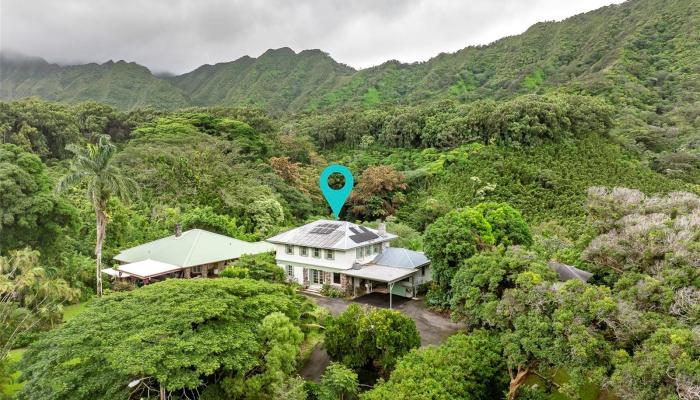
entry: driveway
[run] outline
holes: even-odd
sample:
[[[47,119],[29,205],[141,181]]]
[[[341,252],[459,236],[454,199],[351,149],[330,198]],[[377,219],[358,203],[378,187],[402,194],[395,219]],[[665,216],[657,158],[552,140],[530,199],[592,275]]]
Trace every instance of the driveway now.
[[[400,311],[413,319],[421,336],[421,345],[439,344],[445,339],[459,330],[464,327],[462,325],[452,322],[449,318],[429,310],[425,306],[422,301],[409,299],[394,295],[393,298],[393,309]],[[364,304],[376,307],[384,308],[388,308],[388,294],[378,293],[372,293],[349,301],[344,299],[338,299],[321,296],[308,293],[302,293],[317,304],[326,308],[334,315],[340,314],[352,303]]]
[[[393,295],[393,309],[402,312],[414,320],[421,337],[421,346],[441,343],[448,337],[460,330],[463,326],[453,322],[448,318],[427,309],[422,301],[409,299]],[[352,300],[338,299],[326,297],[304,292],[302,293],[317,304],[326,308],[335,316],[341,313],[352,303],[364,304],[376,307],[388,308],[388,294],[372,293]],[[326,352],[320,344],[312,353],[309,359],[299,372],[303,378],[313,380],[318,382],[323,372],[330,361]]]

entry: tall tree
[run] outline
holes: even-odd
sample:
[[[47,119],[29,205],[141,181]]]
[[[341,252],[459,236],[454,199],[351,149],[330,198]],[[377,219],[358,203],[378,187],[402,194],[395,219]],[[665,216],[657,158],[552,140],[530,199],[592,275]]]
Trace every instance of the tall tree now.
[[[127,201],[135,185],[131,179],[123,175],[117,166],[112,162],[117,150],[115,145],[111,143],[108,136],[100,136],[96,144],[89,143],[83,147],[71,144],[66,148],[75,155],[71,162],[69,173],[61,178],[57,186],[57,192],[63,192],[74,185],[85,184],[86,188],[86,193],[94,208],[96,219],[96,244],[95,248],[96,264],[96,289],[98,297],[102,295],[102,278],[101,273],[102,251],[108,219],[107,212],[107,202],[113,195],[123,201]]]

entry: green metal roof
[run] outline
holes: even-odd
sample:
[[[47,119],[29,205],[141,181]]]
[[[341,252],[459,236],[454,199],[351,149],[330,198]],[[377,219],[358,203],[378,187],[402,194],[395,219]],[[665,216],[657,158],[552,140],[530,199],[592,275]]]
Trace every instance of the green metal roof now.
[[[200,229],[193,229],[182,233],[179,237],[173,235],[121,251],[114,259],[121,262],[131,263],[149,259],[182,267],[188,267],[228,260],[236,259],[245,254],[256,254],[275,250],[274,246],[265,242],[248,242]]]

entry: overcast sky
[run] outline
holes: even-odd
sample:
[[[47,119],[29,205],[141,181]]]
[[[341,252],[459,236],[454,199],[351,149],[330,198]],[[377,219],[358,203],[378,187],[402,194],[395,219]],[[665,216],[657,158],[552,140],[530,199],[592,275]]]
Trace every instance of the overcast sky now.
[[[379,64],[391,58],[406,62],[427,60],[441,52],[452,52],[469,45],[486,44],[502,37],[520,33],[538,21],[558,20],[622,0],[303,0],[0,0],[0,49],[43,57],[49,61],[61,63],[102,62],[121,59],[138,62],[157,72],[186,72],[200,65],[234,60],[244,55],[256,57],[269,48],[290,47],[296,51],[318,48],[329,53],[336,60],[359,69]]]

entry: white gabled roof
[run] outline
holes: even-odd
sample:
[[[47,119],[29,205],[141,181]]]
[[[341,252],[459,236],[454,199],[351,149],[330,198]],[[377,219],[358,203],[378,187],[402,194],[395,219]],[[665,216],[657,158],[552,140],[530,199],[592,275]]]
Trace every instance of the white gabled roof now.
[[[318,220],[310,223],[282,233],[267,239],[267,242],[279,244],[286,244],[337,250],[347,250],[362,246],[388,241],[397,238],[397,236],[389,233],[380,234],[377,230],[345,221],[322,220]]]
[[[182,267],[150,259],[145,260],[119,266],[117,271],[131,275],[140,278],[148,278],[163,275],[181,270]]]

